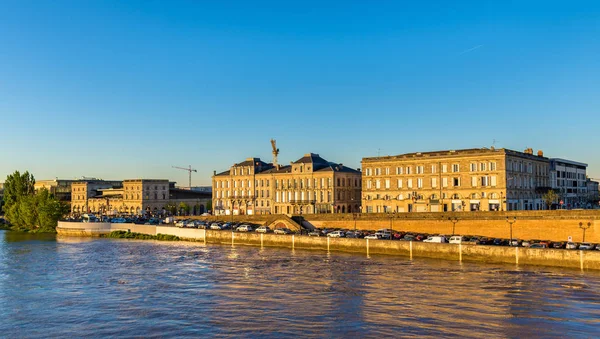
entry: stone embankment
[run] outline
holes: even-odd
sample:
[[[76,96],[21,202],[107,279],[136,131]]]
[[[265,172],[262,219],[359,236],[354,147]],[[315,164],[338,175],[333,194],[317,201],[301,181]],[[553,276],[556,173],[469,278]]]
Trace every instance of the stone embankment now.
[[[246,245],[266,247],[281,247],[285,248],[351,252],[369,255],[375,254],[396,255],[410,257],[422,257],[435,258],[458,261],[480,261],[494,263],[508,263],[520,265],[540,265],[575,268],[583,270],[591,269],[600,271],[600,251],[561,250],[557,249],[534,249],[518,247],[488,246],[465,244],[458,245],[452,244],[441,244],[405,241],[376,240],[315,237],[291,235],[260,234],[252,232],[247,233],[213,230],[180,228],[169,226],[158,226],[127,224],[93,223],[59,222],[57,229],[58,235],[91,237],[109,233],[116,230],[125,230],[152,235],[165,234],[177,236],[186,240],[232,245]]]

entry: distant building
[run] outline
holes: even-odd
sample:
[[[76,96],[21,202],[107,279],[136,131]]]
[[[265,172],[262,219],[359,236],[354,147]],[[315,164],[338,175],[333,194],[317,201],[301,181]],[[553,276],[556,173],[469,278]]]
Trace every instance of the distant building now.
[[[203,192],[197,192],[175,188],[175,183],[164,179],[129,179],[122,181],[110,181],[94,180],[72,183],[72,212],[77,214],[88,213],[96,213],[108,215],[115,215],[119,214],[136,215],[150,214],[155,215],[166,214],[170,204],[179,210],[181,203],[189,207],[189,214],[196,215],[206,212],[206,204],[210,201],[211,195]]]
[[[600,191],[599,182],[597,181],[592,180],[588,177],[586,181],[587,195],[587,201],[586,208],[596,208],[600,207]]]
[[[40,180],[35,182],[34,188],[36,192],[43,188],[47,189],[57,200],[70,203],[71,201],[72,188],[71,187],[72,183],[77,180],[57,179],[59,178],[51,180]]]
[[[588,165],[584,163],[557,158],[552,158],[550,161],[550,180],[552,189],[558,193],[563,204],[562,208],[581,208],[586,206],[588,197],[586,180],[587,181],[586,169]]]
[[[213,183],[212,192],[214,211],[215,215],[246,214],[303,214],[360,212],[361,172],[357,170],[325,160],[317,154],[309,153],[289,165],[283,166],[268,164],[257,158],[249,158],[242,162],[233,165],[229,170],[213,175],[212,179]]]
[[[400,155],[362,158],[363,181],[362,200],[363,212],[372,213],[415,212],[528,210],[538,210],[546,208],[541,196],[549,189],[549,162],[540,150],[536,156],[531,148],[521,152],[506,149],[482,148],[442,151],[409,153]]]

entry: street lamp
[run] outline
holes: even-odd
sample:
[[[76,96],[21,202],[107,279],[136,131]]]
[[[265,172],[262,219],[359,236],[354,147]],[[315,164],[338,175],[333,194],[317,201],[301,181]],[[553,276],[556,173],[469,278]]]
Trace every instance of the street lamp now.
[[[591,222],[587,222],[587,224],[584,224],[582,221],[581,223],[580,221],[579,226],[583,231],[583,235],[582,242],[585,242],[585,231],[591,226]]]
[[[395,211],[391,212],[388,212],[388,213],[390,220],[390,240],[393,240],[393,219],[395,216]]]
[[[455,227],[456,223],[460,220],[456,217],[448,217],[448,220],[453,223],[452,231],[452,235],[456,234],[455,233]]]
[[[358,216],[358,213],[353,213],[352,216],[353,216],[354,224],[354,233],[356,234],[357,227],[356,224],[356,220]]]
[[[512,226],[516,221],[516,217],[513,216],[512,218],[507,216],[506,218],[506,222],[509,223],[510,229],[510,238],[509,242],[510,246],[513,246],[513,237]]]

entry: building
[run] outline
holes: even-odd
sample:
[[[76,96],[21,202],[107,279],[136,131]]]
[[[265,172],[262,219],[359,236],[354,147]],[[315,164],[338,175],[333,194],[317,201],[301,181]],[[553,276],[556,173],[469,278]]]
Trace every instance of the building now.
[[[216,215],[245,214],[303,214],[360,212],[361,172],[343,165],[327,161],[317,154],[310,153],[286,166],[268,164],[257,158],[249,158],[242,162],[233,165],[229,170],[213,175],[212,180],[212,192],[214,211]]]
[[[587,202],[587,188],[586,184],[587,176],[586,174],[587,164],[574,161],[557,158],[552,158],[550,161],[550,179],[552,189],[559,194],[562,204],[561,208],[580,208],[585,206]]]
[[[546,208],[541,196],[549,190],[549,162],[540,150],[536,156],[530,148],[522,152],[505,149],[482,148],[444,151],[410,153],[392,156],[362,158],[363,181],[362,201],[363,211],[369,213],[465,211],[539,210]]]
[[[71,195],[72,193],[71,184],[77,180],[71,180],[59,179],[58,178],[51,180],[40,180],[35,182],[34,188],[36,192],[43,188],[47,189],[57,200],[64,202],[71,202]]]
[[[122,181],[88,181],[72,183],[72,213],[79,214],[88,212],[109,215],[141,215],[145,214],[158,215],[164,215],[169,210],[174,210],[181,214],[199,215],[207,210],[207,205],[211,200],[211,195],[204,192],[197,192],[175,188],[175,183],[165,179],[129,179]]]
[[[600,193],[599,182],[593,180],[589,178],[588,177],[586,181],[587,195],[587,203],[585,207],[588,208],[598,208],[600,205]]]

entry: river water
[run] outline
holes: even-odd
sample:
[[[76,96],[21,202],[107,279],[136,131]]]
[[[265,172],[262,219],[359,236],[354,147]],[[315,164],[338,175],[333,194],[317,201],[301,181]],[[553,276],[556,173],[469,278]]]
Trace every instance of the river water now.
[[[14,338],[25,337],[252,337],[330,337],[334,338],[431,337],[517,338],[530,337],[589,337],[600,335],[600,273],[539,267],[517,267],[513,265],[468,263],[398,257],[362,255],[286,249],[212,245],[197,243],[75,238],[29,235],[0,231],[0,337]]]

